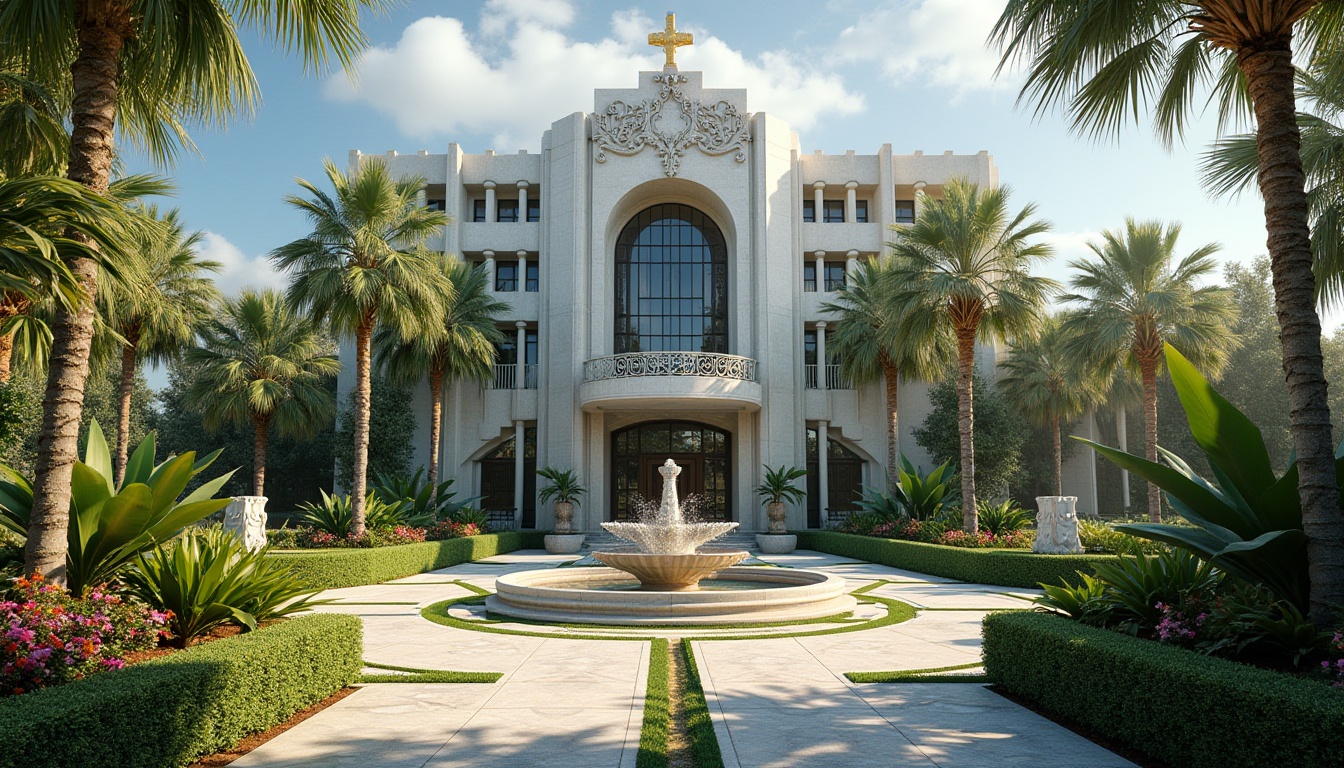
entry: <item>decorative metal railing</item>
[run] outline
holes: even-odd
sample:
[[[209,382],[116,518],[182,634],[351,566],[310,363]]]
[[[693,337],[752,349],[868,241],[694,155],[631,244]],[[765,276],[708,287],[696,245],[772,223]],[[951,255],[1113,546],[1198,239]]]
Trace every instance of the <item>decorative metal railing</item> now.
[[[639,352],[607,356],[589,360],[584,363],[584,381],[655,376],[693,376],[757,381],[757,361],[745,357],[715,353],[693,352]]]

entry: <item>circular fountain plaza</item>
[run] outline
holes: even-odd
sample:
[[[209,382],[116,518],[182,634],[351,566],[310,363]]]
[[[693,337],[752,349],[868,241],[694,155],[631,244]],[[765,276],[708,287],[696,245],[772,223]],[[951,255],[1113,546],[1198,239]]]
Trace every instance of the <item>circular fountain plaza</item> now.
[[[737,565],[749,556],[747,551],[709,548],[704,545],[736,528],[738,523],[686,522],[677,493],[675,480],[681,469],[670,459],[658,470],[663,477],[662,497],[656,513],[639,522],[603,523],[605,530],[634,544],[635,550],[592,553],[603,566],[524,571],[503,576],[496,580],[496,593],[485,601],[489,612],[516,618],[542,621],[622,625],[710,625],[787,622],[833,616],[853,611],[857,601],[847,593],[845,579],[834,575],[798,569]]]

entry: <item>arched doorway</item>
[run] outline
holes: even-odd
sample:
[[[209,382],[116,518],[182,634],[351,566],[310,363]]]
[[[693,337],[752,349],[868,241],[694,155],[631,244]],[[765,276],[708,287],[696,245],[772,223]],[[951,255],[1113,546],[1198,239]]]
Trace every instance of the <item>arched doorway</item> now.
[[[643,498],[656,504],[661,496],[662,480],[657,470],[669,457],[683,468],[678,480],[678,493],[683,498],[694,495],[700,499],[696,512],[699,518],[708,521],[731,521],[731,498],[729,490],[730,436],[727,432],[701,423],[682,421],[658,421],[635,425],[612,433],[612,505],[609,518],[615,521],[632,519],[636,513],[636,499]]]
[[[658,204],[639,212],[623,229],[615,244],[614,353],[682,351],[728,353],[728,276],[727,249],[723,235],[712,219],[690,205]]]

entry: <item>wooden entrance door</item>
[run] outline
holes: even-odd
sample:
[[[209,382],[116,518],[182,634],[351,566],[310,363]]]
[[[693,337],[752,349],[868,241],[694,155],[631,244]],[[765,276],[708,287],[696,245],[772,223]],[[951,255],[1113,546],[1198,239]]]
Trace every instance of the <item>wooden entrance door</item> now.
[[[663,477],[658,471],[669,457],[683,470],[677,478],[677,490],[679,498],[684,499],[688,496],[704,494],[704,460],[701,455],[640,455],[640,489],[644,492],[643,496],[656,504],[661,501],[663,489]]]

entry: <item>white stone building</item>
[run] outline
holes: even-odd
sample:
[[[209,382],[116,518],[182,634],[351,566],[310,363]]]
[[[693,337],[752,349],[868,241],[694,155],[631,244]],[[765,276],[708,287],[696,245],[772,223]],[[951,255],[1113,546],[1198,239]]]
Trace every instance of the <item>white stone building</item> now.
[[[679,72],[673,64],[660,72],[640,72],[636,88],[596,90],[593,112],[562,116],[543,134],[540,154],[467,154],[451,143],[445,154],[383,155],[393,173],[427,178],[426,203],[445,209],[452,219],[438,248],[486,266],[498,296],[513,306],[501,323],[514,341],[502,348],[492,383],[448,383],[445,397],[441,475],[456,478],[458,491],[487,496],[482,506],[524,528],[550,528],[552,512],[536,503],[536,467],[575,468],[589,491],[574,515],[579,531],[628,515],[633,495],[658,497],[654,468],[670,456],[683,466],[680,493],[701,495],[704,518],[738,520],[743,531],[765,530],[764,510],[752,490],[761,481],[762,465],[808,467],[809,504],[789,511],[791,528],[816,527],[848,508],[861,485],[885,485],[884,389],[881,382],[853,389],[825,350],[827,315],[821,307],[851,272],[883,249],[891,225],[913,220],[918,190],[936,197],[953,177],[996,186],[999,174],[989,153],[895,155],[887,143],[872,154],[802,154],[798,135],[783,119],[750,110],[745,89],[704,89],[700,72]],[[901,382],[900,448],[911,460],[932,468],[912,434],[930,410],[924,384]],[[1069,489],[1086,513],[1092,498],[1089,462],[1075,460]],[[429,453],[427,424],[416,438],[417,461],[423,465]],[[414,402],[428,419],[429,395],[423,383]],[[349,365],[338,382],[342,399],[354,384]],[[817,461],[819,436],[830,459]],[[352,168],[370,156],[351,151]],[[991,371],[994,351],[981,350]]]

